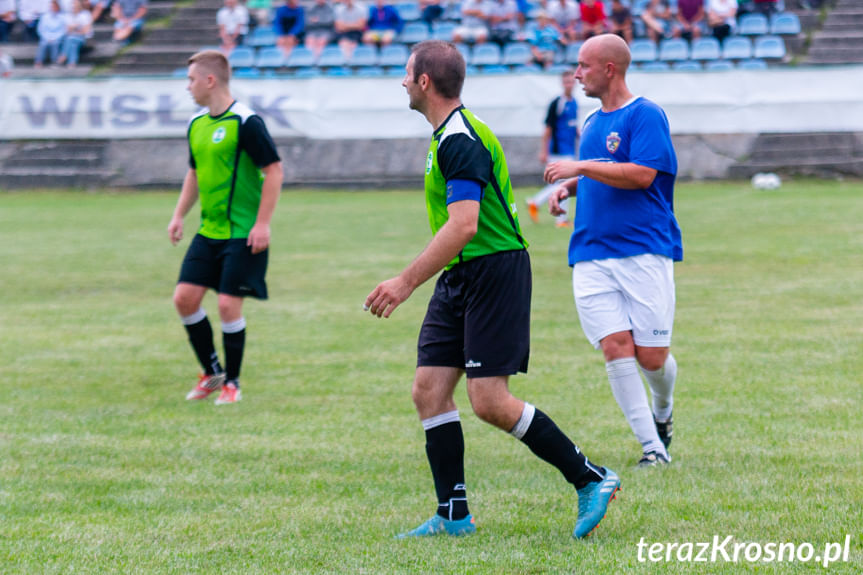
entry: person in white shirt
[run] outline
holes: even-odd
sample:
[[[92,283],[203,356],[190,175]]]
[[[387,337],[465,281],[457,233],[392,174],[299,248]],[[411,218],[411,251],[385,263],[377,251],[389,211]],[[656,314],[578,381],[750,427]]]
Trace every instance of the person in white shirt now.
[[[548,15],[553,20],[553,24],[558,30],[560,36],[568,41],[576,41],[580,39],[578,26],[580,18],[579,5],[571,0],[550,0],[548,4]]]
[[[39,41],[39,35],[37,30],[40,17],[50,11],[51,0],[20,0],[18,3],[18,18],[24,25],[26,34],[32,41]]]
[[[71,11],[66,15],[67,25],[67,32],[62,45],[62,52],[58,63],[62,64],[66,63],[70,68],[76,66],[78,62],[81,48],[88,38],[92,37],[93,33],[92,20],[92,16],[90,12],[84,9],[81,0],[71,0]]]
[[[222,44],[221,48],[223,52],[228,54],[237,46],[242,44],[249,30],[249,13],[247,8],[236,0],[224,0],[224,6],[217,12],[217,23],[219,27],[219,32]]]
[[[59,58],[61,45],[67,29],[67,24],[65,16],[61,12],[59,4],[57,0],[52,0],[50,6],[50,10],[39,17],[37,31],[39,38],[39,44],[34,62],[34,66],[38,68],[42,67],[44,60],[48,54],[52,62],[57,63]]]
[[[709,0],[708,6],[707,17],[708,25],[711,27],[713,35],[718,41],[722,42],[725,38],[734,33],[736,25],[737,4],[736,0]]]
[[[462,3],[461,14],[462,16],[460,25],[453,30],[453,39],[454,43],[471,42],[478,44],[484,43],[488,39],[489,31],[489,10],[492,6],[484,0],[466,0]]]

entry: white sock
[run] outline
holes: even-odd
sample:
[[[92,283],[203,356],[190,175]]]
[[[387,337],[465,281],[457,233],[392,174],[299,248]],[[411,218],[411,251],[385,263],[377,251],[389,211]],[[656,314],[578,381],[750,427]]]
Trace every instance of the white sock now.
[[[638,365],[634,357],[617,359],[605,364],[614,397],[621,408],[637,439],[641,443],[644,453],[655,451],[667,456],[667,452],[658,435],[648,403],[646,391],[638,370]]]
[[[669,353],[663,367],[655,371],[649,371],[642,368],[642,371],[652,391],[652,401],[653,413],[657,420],[661,422],[665,422],[671,417],[673,405],[673,392],[677,374],[677,365],[673,356]]]

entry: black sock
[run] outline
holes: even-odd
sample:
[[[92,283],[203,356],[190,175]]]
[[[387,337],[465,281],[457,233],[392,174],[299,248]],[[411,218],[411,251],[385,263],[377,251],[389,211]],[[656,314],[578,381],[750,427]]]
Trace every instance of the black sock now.
[[[527,445],[534,454],[557,468],[569,482],[579,489],[591,482],[600,481],[604,476],[604,469],[588,462],[586,458],[577,447],[557,426],[552,419],[536,408],[535,413],[528,429],[520,439]]]
[[[204,371],[208,376],[222,371],[214,345],[213,338],[213,333],[209,319],[205,316],[202,320],[194,324],[184,326],[188,334],[189,340],[194,351]]]
[[[223,332],[223,342],[225,353],[225,365],[226,381],[233,381],[239,388],[239,378],[244,349],[246,331],[244,327],[241,331],[230,333]]]
[[[469,514],[467,502],[464,475],[464,443],[461,425],[459,421],[445,423],[426,430],[426,451],[434,480],[435,488],[439,504],[437,514],[449,520],[461,520]]]

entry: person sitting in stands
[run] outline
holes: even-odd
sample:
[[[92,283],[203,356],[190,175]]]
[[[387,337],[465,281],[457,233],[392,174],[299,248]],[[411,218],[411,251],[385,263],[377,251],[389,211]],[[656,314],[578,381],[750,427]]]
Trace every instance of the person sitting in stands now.
[[[377,0],[375,4],[370,8],[366,31],[364,33],[362,38],[363,44],[376,44],[380,46],[384,46],[390,44],[401,31],[403,29],[404,23],[395,7],[385,3],[385,0]]]
[[[229,55],[237,45],[242,45],[249,30],[249,13],[246,7],[238,3],[238,0],[224,0],[224,6],[220,8],[217,14],[217,21],[221,42],[221,51],[225,54]]]
[[[148,9],[148,0],[115,0],[112,7],[112,16],[115,20],[113,38],[115,41],[128,43],[132,41],[142,29],[144,24],[144,18]]]

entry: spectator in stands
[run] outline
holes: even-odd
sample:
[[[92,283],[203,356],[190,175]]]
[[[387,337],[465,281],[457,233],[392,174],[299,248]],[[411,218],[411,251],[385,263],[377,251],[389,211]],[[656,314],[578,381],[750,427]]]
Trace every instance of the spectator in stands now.
[[[707,21],[712,31],[713,36],[721,42],[734,32],[736,26],[737,0],[709,0],[707,15]]]
[[[490,40],[498,44],[502,47],[512,41],[519,28],[518,12],[518,7],[515,0],[491,0],[488,10],[489,34]]]
[[[105,15],[110,13],[109,9],[114,1],[112,0],[92,0],[91,4],[91,11],[92,21],[95,23],[99,22]]]
[[[610,23],[610,31],[624,39],[629,45],[633,39],[633,24],[631,10],[619,0],[612,0],[611,6]],[[700,2],[703,0],[697,0]]]
[[[144,23],[144,18],[148,9],[148,0],[115,0],[112,6],[112,16],[115,20],[113,37],[114,41],[129,43],[139,34],[143,27]]]
[[[762,14],[769,18],[772,14],[778,11],[777,4],[777,0],[754,0],[752,5],[754,12]]]
[[[50,58],[53,63],[58,63],[62,42],[67,28],[65,15],[61,11],[58,0],[51,0],[49,11],[41,15],[37,27],[37,32],[39,36],[39,43],[34,63],[35,68],[41,68],[46,57],[50,55]]]
[[[603,2],[596,0],[581,0],[580,5],[580,14],[582,29],[582,37],[584,40],[603,33],[608,29],[607,19],[605,14]]]
[[[58,64],[66,64],[71,68],[77,66],[81,49],[89,37],[90,39],[93,34],[92,17],[90,11],[86,10],[81,0],[72,0],[71,9],[66,15],[67,28],[65,37],[63,41],[61,53]]]
[[[376,0],[376,2],[370,9],[366,29],[361,40],[365,44],[375,44],[381,46],[389,45],[401,31],[404,27],[404,23],[394,5],[386,4],[385,0]]]
[[[285,3],[276,10],[273,22],[273,27],[277,40],[277,44],[282,50],[287,59],[294,47],[304,40],[305,28],[305,12],[303,7],[299,5],[298,0],[285,0]]]
[[[651,0],[643,12],[641,17],[645,25],[647,34],[650,39],[657,43],[663,39],[672,37],[672,15],[669,6],[662,0]]]
[[[419,0],[419,5],[421,9],[421,20],[427,24],[430,32],[433,32],[433,23],[443,17],[444,9],[441,4],[442,0]]]
[[[700,37],[702,33],[702,28],[705,16],[704,5],[704,0],[678,0],[678,4],[674,35],[691,41]]]
[[[24,26],[25,34],[25,38],[39,42],[39,35],[37,30],[40,17],[50,11],[51,0],[19,0],[18,5],[18,19]]]
[[[305,35],[305,45],[314,55],[316,59],[334,36],[334,28],[335,16],[333,8],[327,0],[316,0],[314,4],[306,11],[305,20],[306,24]]]
[[[364,5],[353,0],[344,0],[344,2],[337,5],[335,9],[335,22],[336,40],[346,59],[350,59],[356,46],[361,40],[367,24],[369,14],[369,10]]]
[[[480,44],[485,42],[488,38],[489,31],[488,24],[488,7],[485,0],[464,0],[462,3],[461,14],[461,24],[453,30],[453,41],[456,43],[471,43]]]
[[[244,43],[245,36],[249,33],[249,13],[246,7],[238,3],[238,0],[224,0],[224,5],[217,13],[217,21],[221,42],[221,49],[224,54],[229,55],[235,47]]]
[[[561,39],[566,42],[578,41],[580,37],[579,25],[580,15],[580,10],[578,4],[572,0],[549,0],[547,12],[553,23],[558,30]]]
[[[254,27],[270,25],[272,20],[272,0],[247,0],[246,7],[249,12],[250,18],[250,22]]]
[[[16,16],[16,0],[0,0],[0,42],[6,42],[11,31],[17,19]]]
[[[562,43],[559,31],[546,11],[540,9],[536,18],[537,24],[533,32],[527,39],[530,44],[533,61],[537,64],[545,68],[549,67],[553,63],[560,44]]]

